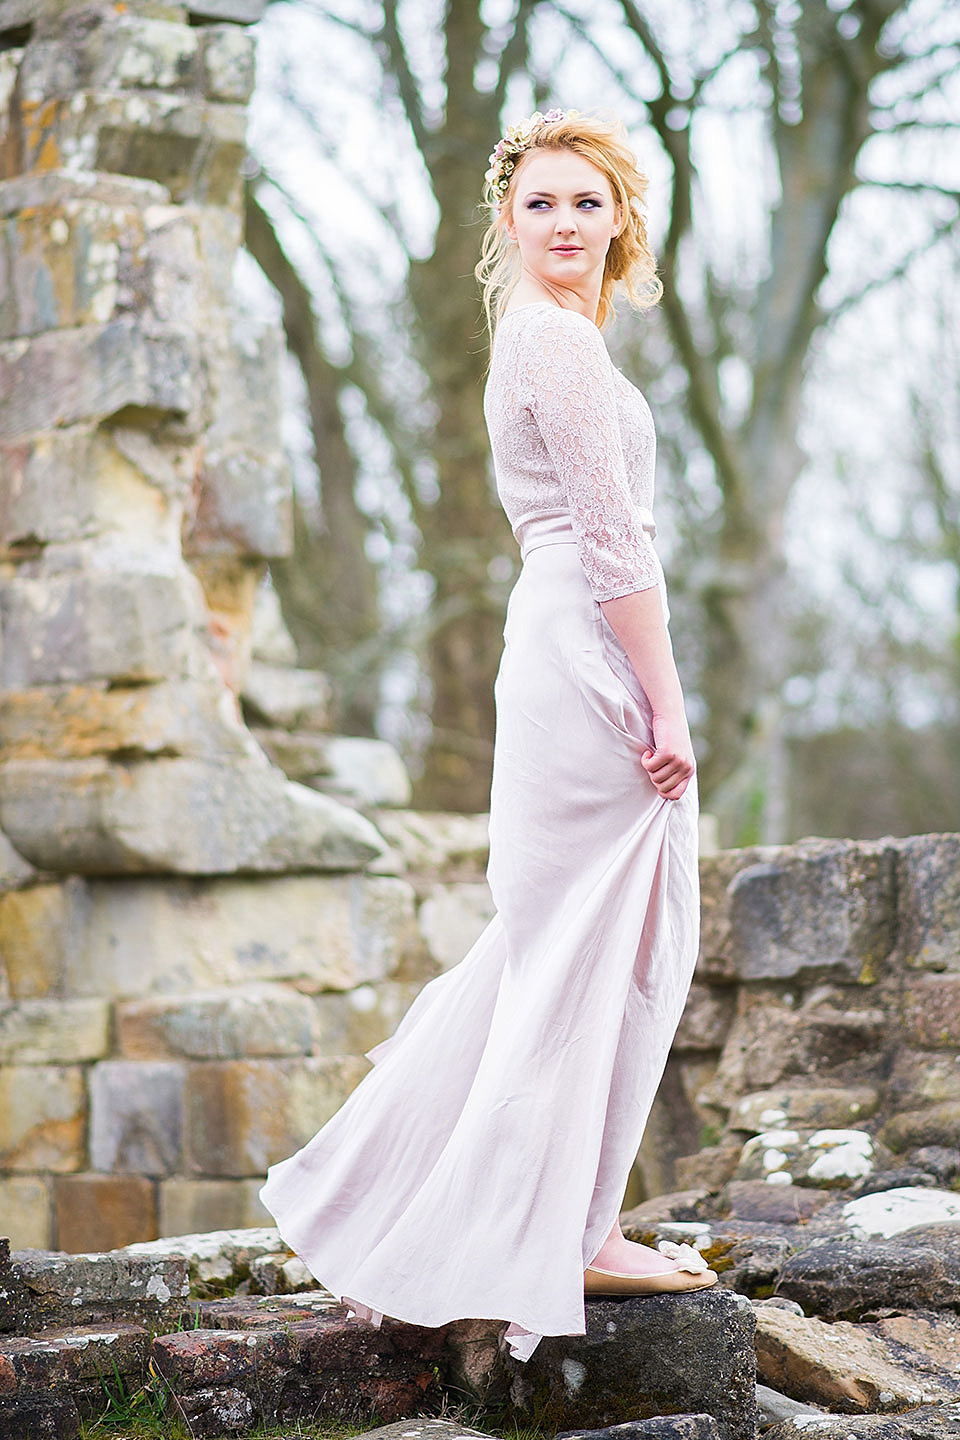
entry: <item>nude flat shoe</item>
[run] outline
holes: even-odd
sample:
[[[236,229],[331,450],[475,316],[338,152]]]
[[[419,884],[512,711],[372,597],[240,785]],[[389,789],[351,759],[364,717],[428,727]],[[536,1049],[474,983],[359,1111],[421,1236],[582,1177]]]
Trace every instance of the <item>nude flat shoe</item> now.
[[[648,1295],[664,1293],[680,1293],[710,1288],[718,1281],[718,1273],[708,1269],[693,1272],[680,1269],[661,1273],[642,1276],[605,1271],[590,1267],[584,1273],[584,1295],[603,1296]]]

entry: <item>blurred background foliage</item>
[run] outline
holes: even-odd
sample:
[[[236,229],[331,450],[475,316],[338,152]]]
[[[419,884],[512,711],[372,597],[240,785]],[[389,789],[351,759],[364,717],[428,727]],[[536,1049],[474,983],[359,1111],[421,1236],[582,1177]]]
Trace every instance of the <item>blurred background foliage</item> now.
[[[660,258],[665,297],[656,311],[636,317],[623,304],[609,341],[615,359],[649,396],[659,431],[657,515],[673,610],[672,629],[697,742],[703,806],[717,815],[723,843],[777,842],[810,833],[862,836],[960,827],[960,7],[948,0],[345,0],[273,0],[262,23],[247,202],[248,287],[264,305],[280,303],[289,348],[286,425],[297,491],[295,554],[272,567],[273,582],[305,663],[326,668],[335,684],[340,729],[394,739],[414,770],[420,807],[469,810],[487,807],[502,616],[519,557],[495,496],[481,406],[487,347],[472,271],[485,218],[477,202],[488,155],[506,122],[553,104],[620,115],[651,178],[650,226]]]

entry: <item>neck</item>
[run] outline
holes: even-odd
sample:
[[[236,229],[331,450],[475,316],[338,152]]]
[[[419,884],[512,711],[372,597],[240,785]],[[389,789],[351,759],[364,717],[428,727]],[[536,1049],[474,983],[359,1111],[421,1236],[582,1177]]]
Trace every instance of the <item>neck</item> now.
[[[595,323],[600,297],[602,277],[594,282],[592,278],[570,287],[560,286],[541,279],[524,269],[521,273],[510,301],[515,304],[528,304],[547,300],[563,308],[576,311]]]

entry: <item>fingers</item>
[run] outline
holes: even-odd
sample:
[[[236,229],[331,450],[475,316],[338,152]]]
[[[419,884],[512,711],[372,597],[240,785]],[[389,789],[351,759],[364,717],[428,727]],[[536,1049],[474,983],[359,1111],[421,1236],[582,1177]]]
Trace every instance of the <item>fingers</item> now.
[[[641,760],[643,766],[661,797],[672,800],[680,798],[684,793],[694,772],[694,765],[690,760],[669,751],[656,751],[648,750]]]

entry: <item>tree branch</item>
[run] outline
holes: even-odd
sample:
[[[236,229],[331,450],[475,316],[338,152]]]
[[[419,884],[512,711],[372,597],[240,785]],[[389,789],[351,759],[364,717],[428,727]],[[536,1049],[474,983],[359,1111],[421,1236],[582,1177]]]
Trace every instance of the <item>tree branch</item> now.
[[[881,276],[875,277],[853,294],[845,297],[823,313],[832,322],[854,307],[875,290],[880,289],[907,274],[914,261],[928,252],[945,236],[960,228],[960,213],[933,227],[930,233],[922,243],[912,248],[897,265]]]
[[[426,125],[418,86],[409,63],[408,55],[397,25],[397,0],[383,0],[383,24],[377,35],[386,45],[402,106],[415,141],[429,170],[430,133]]]

